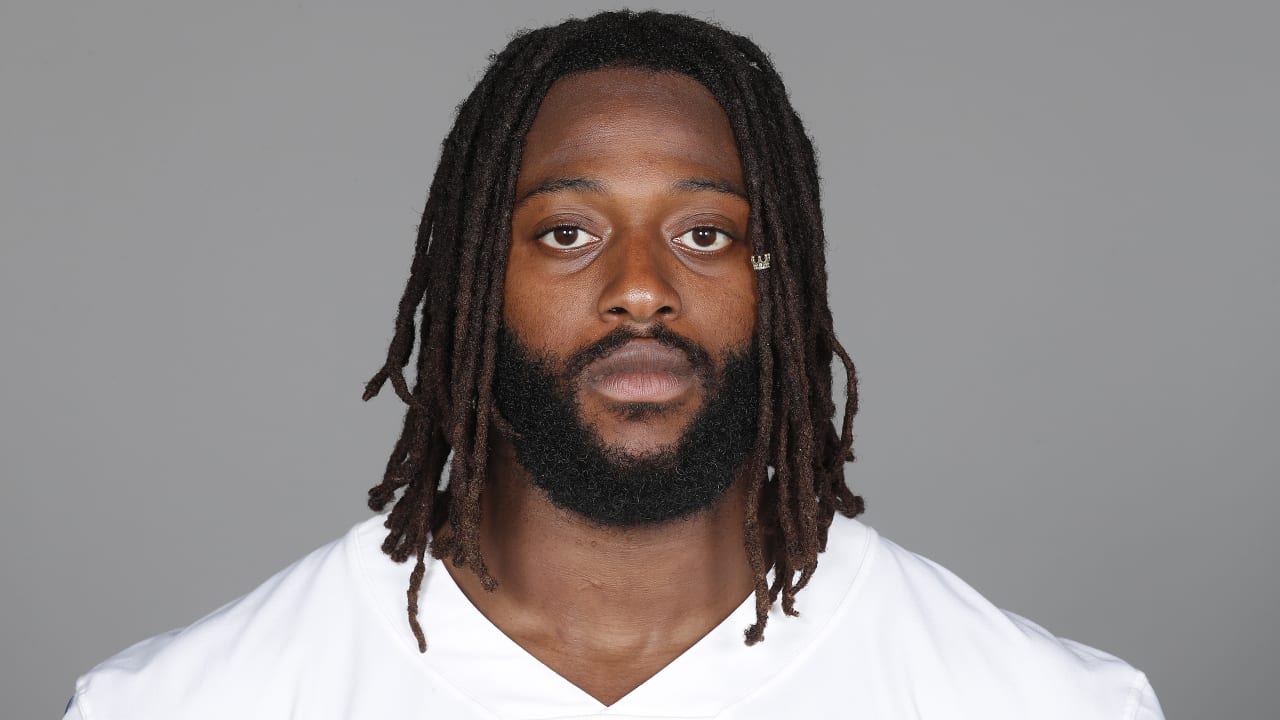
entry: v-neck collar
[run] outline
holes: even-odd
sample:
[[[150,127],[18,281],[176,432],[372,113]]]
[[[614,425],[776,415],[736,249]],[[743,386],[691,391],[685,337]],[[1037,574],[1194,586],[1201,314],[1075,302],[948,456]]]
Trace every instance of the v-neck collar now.
[[[380,551],[385,514],[357,527],[352,548],[364,569],[373,601],[403,645],[408,646],[426,670],[497,717],[512,720],[589,717],[632,718],[712,718],[763,688],[809,652],[852,595],[875,531],[857,521],[836,516],[830,532],[828,550],[819,557],[820,569],[797,599],[800,617],[786,617],[777,605],[771,610],[764,643],[747,648],[743,632],[755,619],[754,596],[749,596],[724,620],[664,668],[609,707],[559,675],[502,632],[471,603],[439,561],[428,559],[419,602],[419,620],[428,641],[428,652],[419,655],[404,612],[404,593],[413,563],[395,564]]]

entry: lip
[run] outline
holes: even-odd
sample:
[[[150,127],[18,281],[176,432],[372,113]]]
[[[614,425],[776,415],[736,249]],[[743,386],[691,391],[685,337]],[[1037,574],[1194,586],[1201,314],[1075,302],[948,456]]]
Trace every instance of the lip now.
[[[688,390],[696,379],[692,366],[683,352],[660,344],[653,339],[637,339],[629,342],[606,357],[596,361],[587,367],[584,376],[586,385],[608,398],[618,402],[635,402],[658,403],[671,401]]]

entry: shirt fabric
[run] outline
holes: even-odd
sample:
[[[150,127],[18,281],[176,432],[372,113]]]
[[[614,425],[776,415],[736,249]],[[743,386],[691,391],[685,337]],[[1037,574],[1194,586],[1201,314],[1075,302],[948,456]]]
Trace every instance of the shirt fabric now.
[[[187,627],[147,639],[110,658],[79,679],[64,720],[364,719],[543,720],[554,718],[676,719],[823,718],[1038,720],[1163,720],[1161,709],[1144,674],[1111,655],[1053,635],[1028,620],[997,608],[945,568],[893,544],[859,521],[836,516],[817,573],[796,599],[800,617],[787,617],[775,606],[762,643],[746,647],[743,632],[754,620],[754,597],[748,597],[729,617],[661,671],[611,706],[605,706],[548,668],[492,625],[466,598],[439,562],[429,559],[420,602],[420,620],[428,640],[428,652],[419,653],[404,612],[410,564],[396,564],[381,552],[384,514],[357,525],[343,537],[289,566],[252,592]]]

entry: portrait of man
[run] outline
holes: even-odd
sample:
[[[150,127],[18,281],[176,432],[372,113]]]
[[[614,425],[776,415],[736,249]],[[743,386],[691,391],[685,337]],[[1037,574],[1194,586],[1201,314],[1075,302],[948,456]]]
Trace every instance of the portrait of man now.
[[[71,720],[709,719],[802,718],[1137,720],[1273,717],[1280,540],[1280,332],[1280,170],[1279,5],[1234,3],[652,2],[345,3],[48,3],[13,0],[0,15],[0,450],[0,715]]]
[[[522,32],[497,54],[462,105],[442,146],[384,363],[365,386],[365,400],[389,386],[405,407],[402,431],[367,502],[378,514],[202,620],[130,647],[82,676],[66,712],[69,719],[299,718],[730,718],[823,717],[1153,720],[1162,713],[1146,675],[1115,656],[1063,638],[996,606],[944,568],[889,541],[858,519],[865,505],[846,480],[859,397],[855,366],[834,332],[815,149],[768,55],[743,35],[686,15],[618,10]],[[844,383],[833,383],[833,361],[843,367]]]

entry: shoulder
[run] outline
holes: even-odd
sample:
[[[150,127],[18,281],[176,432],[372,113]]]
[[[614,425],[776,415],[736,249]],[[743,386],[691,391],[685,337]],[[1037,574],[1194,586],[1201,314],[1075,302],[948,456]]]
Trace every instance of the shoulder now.
[[[318,681],[309,668],[328,673],[334,660],[383,630],[363,627],[372,614],[359,611],[364,601],[359,567],[351,547],[356,532],[381,519],[377,517],[356,526],[342,538],[317,549],[281,571],[249,593],[189,625],[139,642],[101,663],[77,680],[73,709],[87,719],[186,717],[257,717],[277,702],[288,717],[289,695],[300,685]],[[252,699],[253,711],[245,703]]]
[[[1162,717],[1145,675],[1114,655],[1055,635],[1030,620],[999,608],[946,568],[868,530],[871,537],[861,571],[820,654],[855,667],[878,686],[873,692],[892,704],[894,695],[920,709],[920,717],[1008,717],[1129,719]],[[851,532],[833,526],[832,543]],[[855,521],[837,520],[837,524],[859,524]],[[1148,715],[1138,713],[1145,705]]]

